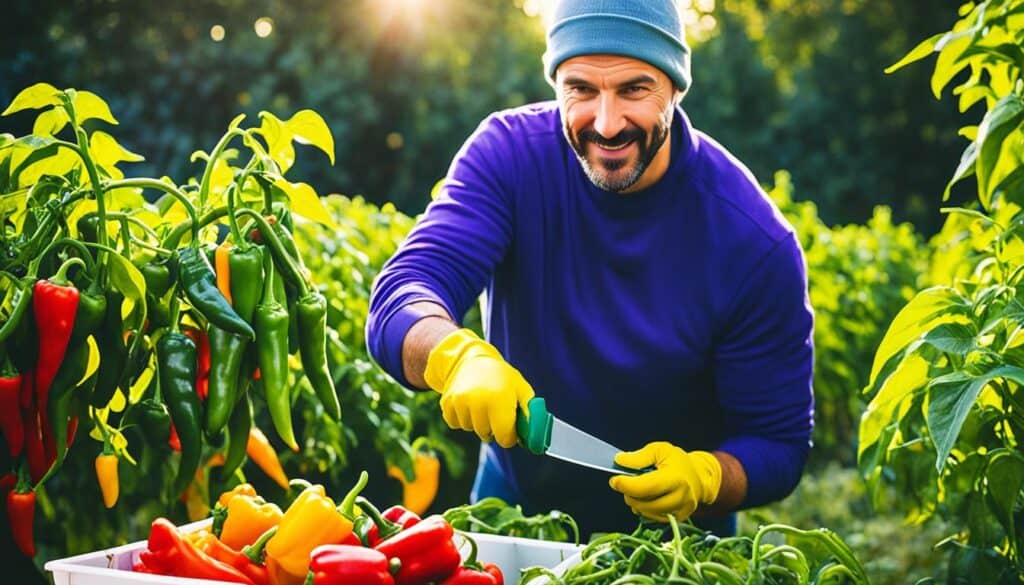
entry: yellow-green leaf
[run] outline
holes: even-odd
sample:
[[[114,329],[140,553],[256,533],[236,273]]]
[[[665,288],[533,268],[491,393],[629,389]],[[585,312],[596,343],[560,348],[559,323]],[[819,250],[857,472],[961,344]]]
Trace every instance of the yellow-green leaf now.
[[[97,95],[89,91],[79,90],[75,96],[73,103],[77,120],[79,124],[88,119],[100,119],[112,124],[118,124],[118,122],[113,116],[107,103]]]
[[[0,115],[4,116],[27,109],[37,109],[49,106],[60,105],[61,102],[58,96],[61,92],[52,85],[45,83],[37,83],[21,91],[7,108]]]
[[[55,136],[66,126],[69,121],[66,111],[62,108],[51,108],[38,115],[33,127],[33,134]]]
[[[273,183],[287,194],[292,204],[291,209],[295,214],[317,222],[329,228],[337,229],[337,226],[312,187],[304,183],[292,183],[280,176]]]
[[[923,391],[928,381],[929,363],[916,354],[912,354],[905,358],[883,385],[878,393],[872,400],[861,417],[859,439],[858,453],[861,454],[878,440],[886,426],[892,421],[894,415],[900,407],[905,402],[917,391]]]
[[[94,374],[98,369],[101,358],[97,342],[91,334],[87,339],[88,348],[88,361],[84,376],[77,384],[80,384]]]
[[[124,411],[127,404],[127,400],[121,390],[117,389],[109,402],[108,407],[111,411],[119,413]]]
[[[885,69],[885,73],[890,74],[899,69],[909,64],[917,61],[931,54],[935,49],[936,42],[943,37],[944,33],[939,33],[922,42],[913,49],[899,61]]]
[[[144,161],[143,157],[124,148],[110,134],[100,131],[94,131],[90,137],[89,150],[97,164],[104,169],[115,179],[120,179],[125,176],[116,165],[120,162],[137,162]]]
[[[291,133],[282,121],[269,112],[260,112],[261,124],[259,131],[266,141],[268,153],[278,166],[281,173],[285,173],[294,164],[295,156]]]
[[[65,148],[59,148],[54,155],[31,163],[22,170],[18,178],[19,186],[27,186],[36,183],[43,175],[62,176],[81,164],[81,160],[77,153]]]
[[[229,123],[228,127],[228,131],[236,129],[246,116],[244,113],[238,115]]]
[[[924,333],[933,325],[949,322],[966,322],[967,318],[957,313],[943,311],[957,305],[960,297],[956,290],[950,287],[938,286],[919,292],[894,318],[877,350],[871,372],[869,384],[874,384],[876,378],[884,365],[905,347]]]
[[[327,124],[319,114],[312,110],[300,110],[285,123],[296,141],[314,146],[326,153],[333,165],[335,160],[333,136]]]

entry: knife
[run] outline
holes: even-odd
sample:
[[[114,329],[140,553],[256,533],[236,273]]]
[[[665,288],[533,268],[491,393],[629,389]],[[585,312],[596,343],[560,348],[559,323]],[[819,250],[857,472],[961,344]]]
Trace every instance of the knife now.
[[[521,445],[532,453],[539,455],[543,454],[575,464],[615,474],[638,475],[654,470],[656,468],[637,469],[627,468],[614,463],[614,456],[622,451],[612,445],[574,427],[552,415],[547,411],[545,399],[535,396],[528,403],[528,413],[520,409],[517,415],[516,425]]]

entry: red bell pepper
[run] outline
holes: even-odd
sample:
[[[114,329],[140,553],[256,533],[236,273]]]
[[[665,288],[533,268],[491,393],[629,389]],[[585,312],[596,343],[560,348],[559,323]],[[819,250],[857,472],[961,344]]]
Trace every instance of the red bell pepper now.
[[[345,585],[349,584],[370,585],[395,585],[393,574],[398,570],[399,562],[394,559],[389,560],[385,553],[369,548],[340,544],[330,544],[316,547],[311,553],[309,575],[306,581],[306,585]]]
[[[438,515],[432,515],[413,526],[381,542],[374,548],[383,553],[390,559],[400,559],[401,567],[395,577],[396,585],[421,585],[426,582],[443,580],[452,575],[460,565],[461,557],[453,541],[454,530],[448,522]]]
[[[367,546],[373,547],[382,541],[421,522],[420,516],[400,505],[393,506],[381,513],[366,499],[357,497],[357,504],[360,508],[373,522],[367,533]]]
[[[455,573],[441,583],[441,585],[504,585],[504,577],[499,567],[493,563],[482,563],[477,560],[477,546],[474,540],[460,533],[471,545],[471,552],[462,566],[457,569]]]
[[[9,454],[13,458],[20,454],[24,445],[24,427],[20,410],[20,394],[23,377],[15,372],[6,371],[0,375],[0,433],[7,442]]]
[[[36,367],[36,392],[39,412],[45,424],[50,386],[64,358],[65,352],[72,333],[78,306],[79,292],[66,278],[67,269],[74,263],[83,264],[80,258],[71,258],[62,264],[56,275],[47,280],[40,280],[35,283],[33,294],[33,306],[38,332],[38,359]]]
[[[7,515],[13,539],[20,551],[27,556],[34,557],[36,553],[34,542],[33,529],[36,500],[36,494],[33,487],[26,481],[23,467],[16,485],[13,490],[7,493],[6,500]]]
[[[165,518],[156,518],[151,526],[147,549],[140,554],[140,561],[148,569],[163,575],[226,581],[251,585],[256,585],[252,580],[236,568],[213,558],[188,541],[183,539],[174,525]]]

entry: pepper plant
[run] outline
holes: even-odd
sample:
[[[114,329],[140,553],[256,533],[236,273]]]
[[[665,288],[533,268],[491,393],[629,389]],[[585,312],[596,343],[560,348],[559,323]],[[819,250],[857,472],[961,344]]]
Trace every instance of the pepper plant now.
[[[0,135],[0,397],[11,406],[0,421],[0,474],[6,498],[17,503],[20,544],[36,519],[21,502],[38,500],[44,523],[79,528],[35,531],[59,557],[138,538],[136,516],[202,517],[210,508],[209,494],[245,479],[245,456],[265,473],[252,479],[287,489],[287,475],[262,428],[275,427],[274,437],[300,455],[283,460],[291,470],[318,465],[315,446],[347,433],[339,396],[347,396],[351,412],[370,411],[372,396],[394,383],[371,376],[360,379],[357,393],[347,390],[349,355],[337,351],[339,321],[324,294],[337,295],[306,267],[302,258],[318,256],[324,242],[296,243],[292,231],[320,223],[328,240],[337,237],[338,224],[311,186],[285,178],[296,158],[294,143],[312,145],[333,160],[334,142],[325,122],[308,109],[284,119],[263,111],[256,125],[243,127],[244,116],[237,116],[210,151],[193,153],[198,175],[179,184],[169,178],[126,177],[121,165],[141,160],[102,128],[118,123],[103,100],[93,93],[39,83],[20,92],[3,114],[40,109],[30,136]],[[411,393],[396,393],[386,425],[376,418],[365,432],[383,465],[413,468]],[[80,505],[84,495],[115,509],[111,514],[91,513]],[[338,474],[357,442],[333,443],[341,464],[330,468]],[[350,347],[361,347],[360,328],[343,332]],[[81,425],[94,441],[83,441],[76,431]]]
[[[865,392],[871,400],[860,424],[859,467],[873,493],[880,498],[884,481],[893,483],[904,499],[892,503],[905,509],[914,523],[938,514],[960,530],[937,545],[950,553],[949,582],[1017,583],[1024,573],[1024,522],[1019,499],[1024,482],[1024,454],[1019,443],[1024,434],[1024,305],[1022,301],[1024,266],[1024,212],[1024,0],[989,0],[964,4],[952,29],[925,40],[889,71],[937,53],[931,88],[937,98],[954,79],[961,112],[985,110],[979,124],[965,126],[960,132],[969,142],[943,198],[956,183],[974,177],[977,197],[966,207],[944,208],[950,216],[937,240],[931,275],[936,285],[920,292],[897,314],[878,348]]]

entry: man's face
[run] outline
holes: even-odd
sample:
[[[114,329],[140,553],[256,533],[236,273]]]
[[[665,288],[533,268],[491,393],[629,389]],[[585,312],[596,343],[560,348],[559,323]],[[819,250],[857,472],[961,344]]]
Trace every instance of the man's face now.
[[[648,187],[664,173],[668,162],[668,149],[661,149],[669,135],[675,103],[675,90],[669,78],[653,65],[632,58],[608,55],[586,55],[570,59],[561,64],[556,71],[556,88],[566,136],[577,155],[589,179],[598,187],[608,191],[628,193]],[[645,173],[650,167],[654,171],[645,177]]]

